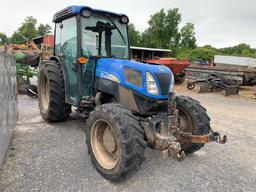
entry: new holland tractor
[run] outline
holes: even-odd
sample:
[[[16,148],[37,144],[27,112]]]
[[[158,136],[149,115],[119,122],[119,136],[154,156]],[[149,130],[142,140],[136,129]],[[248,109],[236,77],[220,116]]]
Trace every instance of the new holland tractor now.
[[[189,97],[175,95],[173,90],[174,80],[172,70],[162,65],[150,63],[143,63],[130,60],[130,45],[127,26],[130,19],[125,15],[95,9],[85,6],[70,6],[56,13],[53,19],[55,26],[55,38],[54,55],[48,60],[43,61],[40,66],[38,82],[39,104],[42,117],[49,122],[58,122],[67,120],[71,112],[71,106],[75,107],[77,112],[81,113],[86,119],[86,140],[88,151],[93,165],[102,176],[113,181],[119,181],[132,175],[138,170],[144,159],[144,151],[147,146],[162,152],[163,156],[170,156],[182,160],[186,154],[193,153],[203,147],[205,143],[213,142],[226,143],[226,135],[222,138],[219,133],[213,131],[210,126],[210,121],[205,108],[201,106],[199,102]]]

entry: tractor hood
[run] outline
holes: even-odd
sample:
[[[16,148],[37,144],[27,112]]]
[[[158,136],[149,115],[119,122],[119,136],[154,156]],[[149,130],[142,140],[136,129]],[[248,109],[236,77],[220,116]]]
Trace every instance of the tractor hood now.
[[[174,81],[172,71],[167,67],[163,65],[155,64],[145,63],[129,60],[112,59],[108,58],[97,59],[96,70],[96,78],[103,78],[114,81],[120,84],[125,87],[133,90],[143,95],[153,99],[168,99],[168,93],[173,90],[170,90],[171,82]],[[150,72],[154,79],[157,84],[159,92],[159,95],[152,95],[147,92],[146,76],[146,72]],[[127,71],[125,74],[126,69],[135,71],[140,75],[141,83],[141,87],[127,81]]]

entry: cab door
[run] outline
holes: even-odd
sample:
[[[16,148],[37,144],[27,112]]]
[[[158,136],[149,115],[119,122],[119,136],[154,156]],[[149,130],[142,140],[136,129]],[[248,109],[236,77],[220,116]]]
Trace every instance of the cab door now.
[[[66,98],[66,102],[71,104],[77,106],[77,89],[78,85],[77,74],[77,56],[78,58],[77,49],[77,30],[76,17],[71,17],[61,22],[56,24],[55,39],[55,55],[59,57],[64,67],[65,78]]]

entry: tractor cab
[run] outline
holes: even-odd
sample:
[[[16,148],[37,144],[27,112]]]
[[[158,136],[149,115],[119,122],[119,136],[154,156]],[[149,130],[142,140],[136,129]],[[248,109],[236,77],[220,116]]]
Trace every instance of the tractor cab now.
[[[97,61],[102,58],[109,58],[126,60],[130,59],[129,39],[128,38],[127,25],[129,21],[128,17],[122,14],[117,14],[100,10],[96,10],[85,6],[71,6],[56,13],[53,19],[55,26],[55,42],[54,55],[59,58],[65,71],[67,96],[67,102],[74,105],[79,105],[80,100],[84,97],[93,95],[93,85],[95,81],[95,72]]]
[[[62,66],[65,78],[66,98],[67,102],[80,108],[83,103],[88,103],[91,97],[98,91],[102,92],[108,100],[114,100],[120,103],[126,107],[141,114],[151,114],[163,108],[167,109],[168,94],[172,92],[173,82],[173,75],[170,69],[161,65],[136,62],[130,60],[130,49],[127,24],[129,23],[129,19],[126,15],[113,13],[82,6],[71,6],[55,14],[53,21],[55,24],[55,43],[54,54],[58,59]]]

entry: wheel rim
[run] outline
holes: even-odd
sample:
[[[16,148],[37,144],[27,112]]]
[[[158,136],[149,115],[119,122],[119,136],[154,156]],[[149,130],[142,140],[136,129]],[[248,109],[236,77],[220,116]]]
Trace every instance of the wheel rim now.
[[[188,85],[188,89],[192,90],[193,88],[194,90],[195,84],[191,84],[193,83],[189,84]]]
[[[192,133],[193,130],[192,129],[193,125],[191,119],[187,113],[182,110],[179,109],[178,120],[178,126],[180,130],[180,131],[188,133]]]
[[[43,109],[43,110],[47,110],[49,106],[49,99],[48,82],[46,76],[44,75],[41,79],[41,87],[40,85],[41,93],[41,101]]]
[[[117,139],[114,131],[111,125],[106,121],[101,119],[102,120],[97,120],[93,125],[91,131],[91,144],[92,150],[97,161],[104,169],[113,169],[116,165],[120,156],[118,155],[119,149],[117,143]]]

